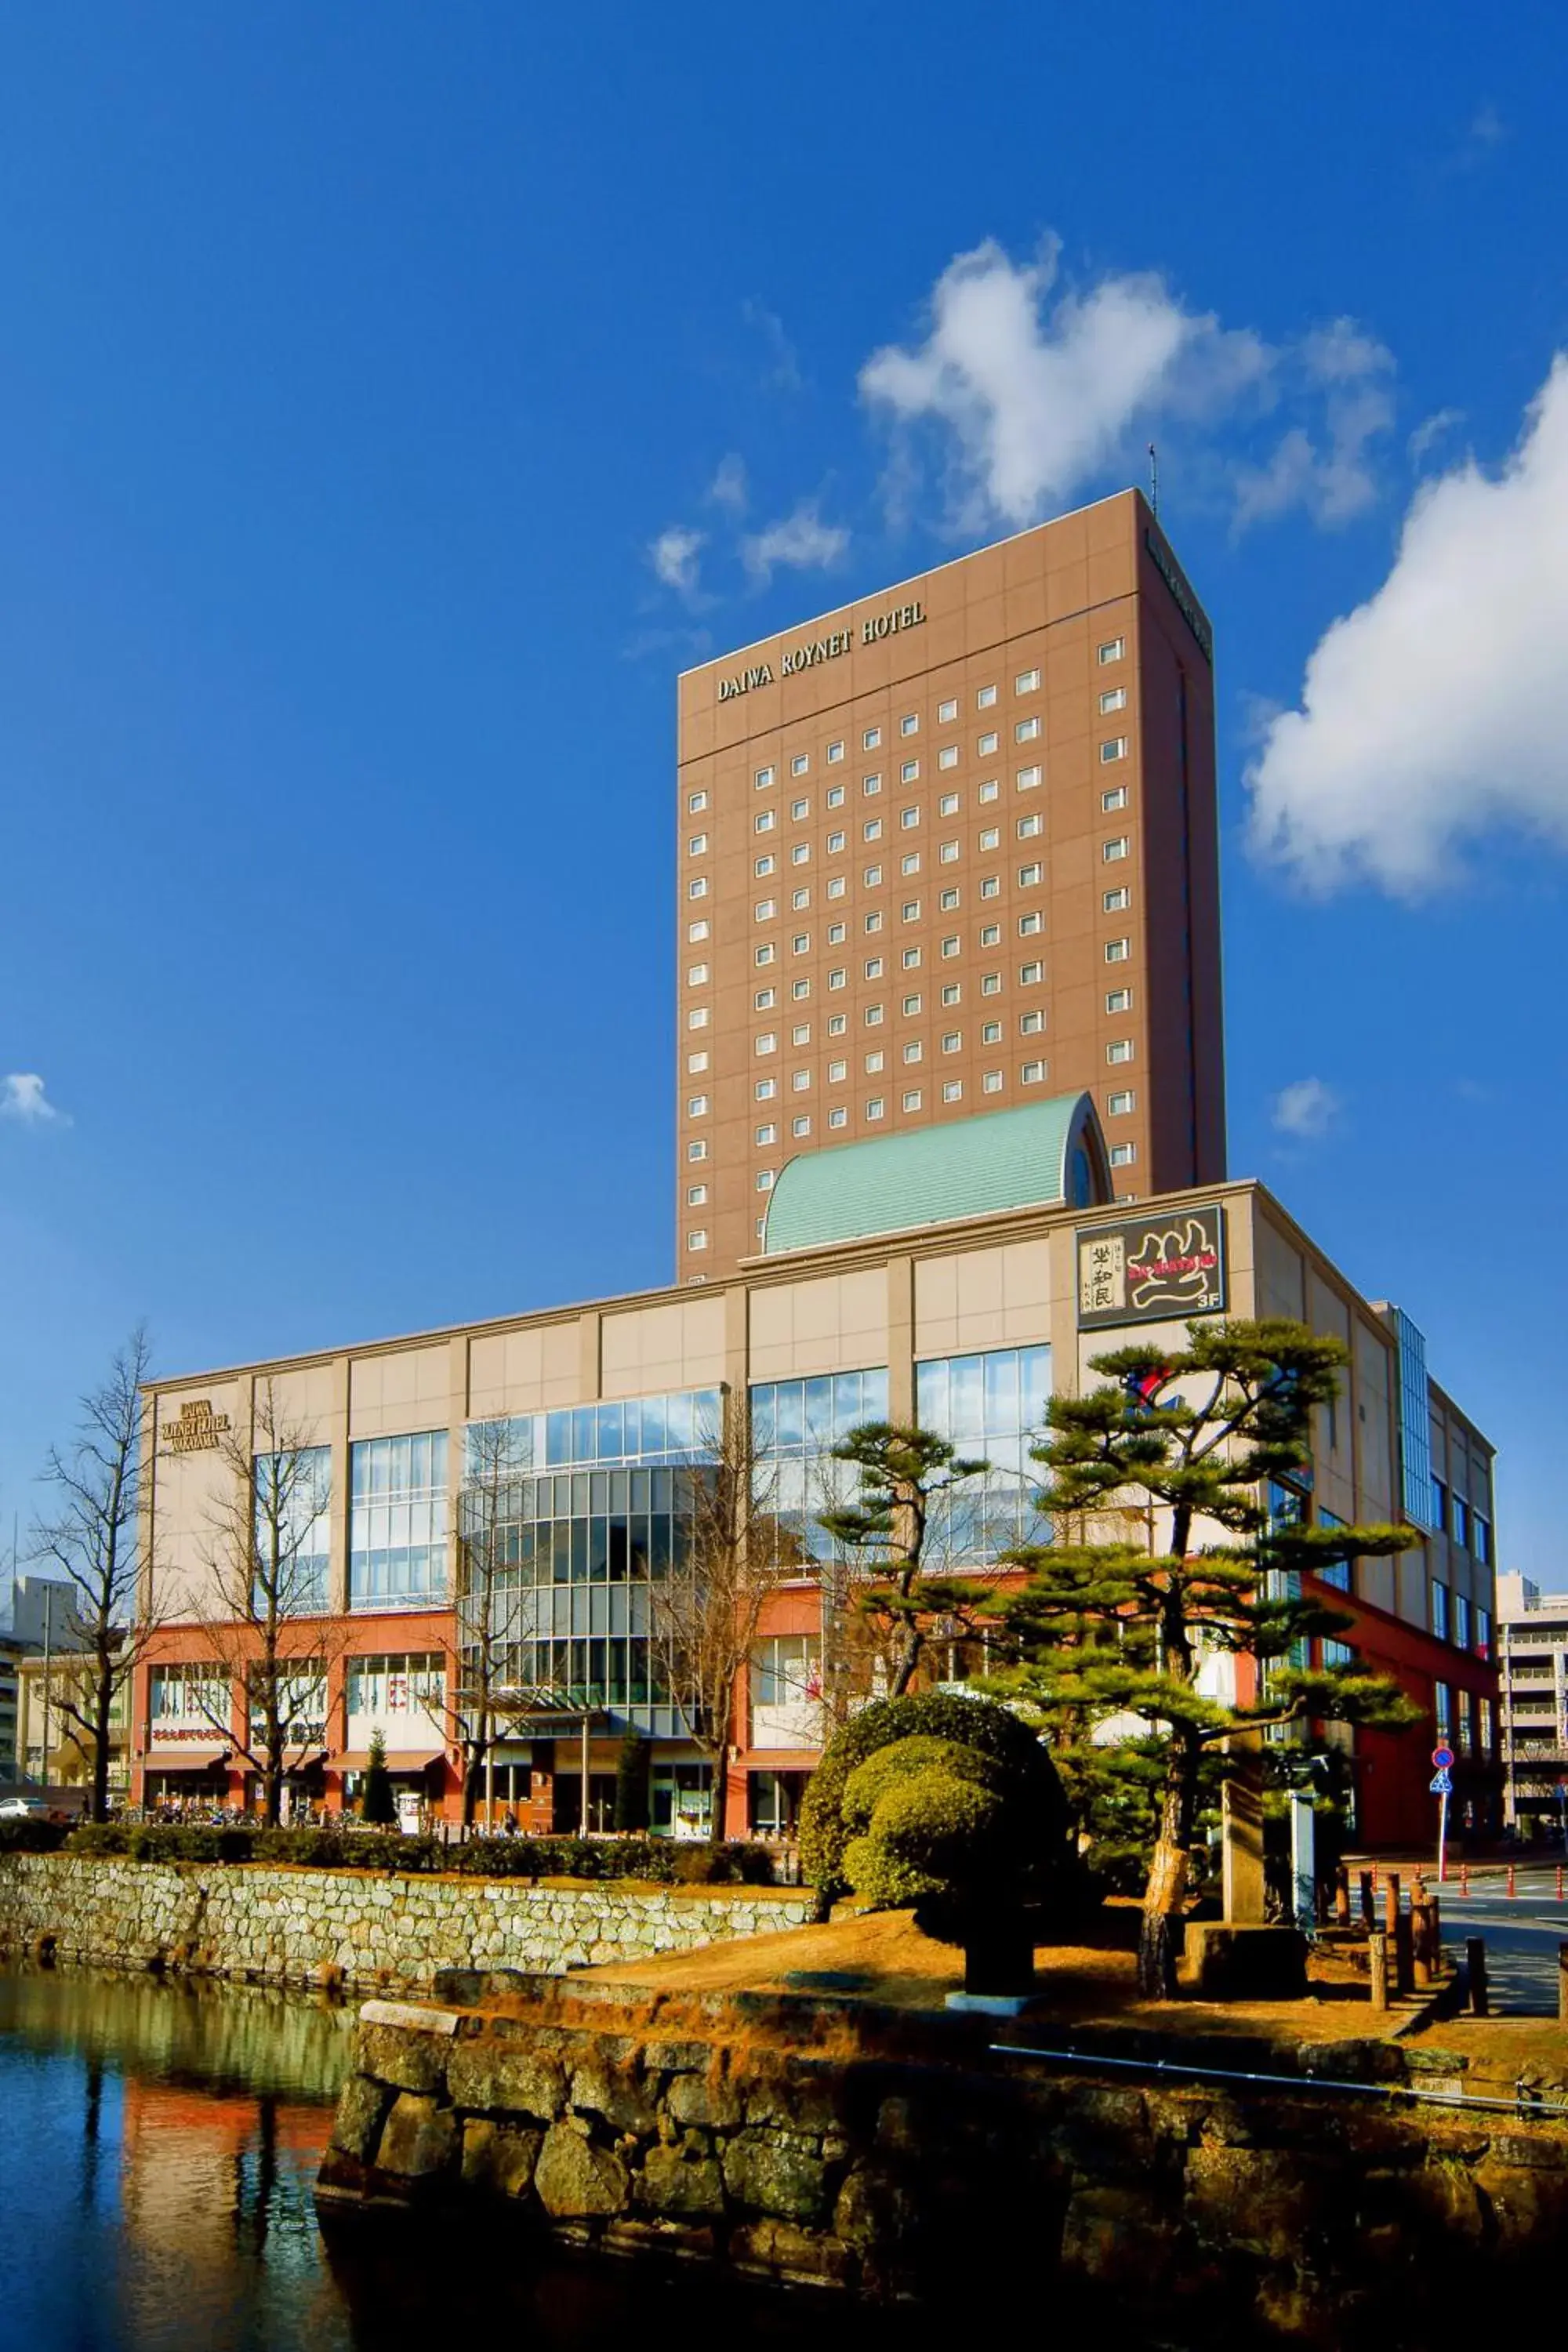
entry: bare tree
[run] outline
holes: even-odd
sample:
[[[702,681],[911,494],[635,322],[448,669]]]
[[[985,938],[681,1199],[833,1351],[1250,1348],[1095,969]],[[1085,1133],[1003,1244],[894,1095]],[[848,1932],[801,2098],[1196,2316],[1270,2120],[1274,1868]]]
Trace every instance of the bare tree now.
[[[463,1821],[471,1826],[493,1745],[518,1702],[518,1648],[523,1633],[524,1599],[516,1535],[522,1509],[520,1481],[527,1465],[516,1422],[500,1419],[469,1425],[459,1501],[456,1569],[457,1657],[446,1706],[453,1738],[462,1748],[464,1763]]]
[[[752,1658],[766,1602],[782,1585],[816,1570],[796,1528],[778,1507],[778,1462],[754,1445],[747,1398],[726,1391],[719,1428],[703,1433],[694,1458],[680,1471],[679,1527],[668,1566],[649,1575],[647,1586],[651,1678],[682,1714],[694,1743],[713,1761],[714,1790],[710,1834],[720,1836],[725,1766],[735,1739],[739,1675]]]
[[[141,1386],[148,1372],[151,1339],[140,1324],[114,1356],[105,1380],[82,1398],[76,1441],[67,1451],[51,1447],[43,1475],[58,1505],[33,1531],[32,1557],[62,1570],[72,1590],[72,1670],[48,1701],[68,1724],[89,1765],[90,1818],[107,1816],[113,1717],[162,1620],[153,1594],[153,1560],[144,1555],[139,1509],[141,1488]]]
[[[209,1517],[208,1582],[198,1619],[223,1684],[193,1685],[198,1707],[260,1780],[267,1822],[278,1823],[287,1778],[324,1749],[329,1675],[347,1640],[330,1617],[324,1584],[327,1548],[321,1525],[329,1504],[321,1447],[310,1429],[285,1412],[269,1379],[258,1385],[249,1428],[238,1423],[219,1437],[219,1448],[230,1476]],[[242,1730],[233,1728],[233,1698],[240,1696]]]

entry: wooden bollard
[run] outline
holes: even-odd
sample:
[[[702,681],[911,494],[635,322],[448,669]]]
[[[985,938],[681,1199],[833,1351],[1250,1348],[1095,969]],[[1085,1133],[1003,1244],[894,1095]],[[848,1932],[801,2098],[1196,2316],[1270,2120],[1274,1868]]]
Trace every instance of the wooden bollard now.
[[[1461,1895],[1468,1895],[1469,1892],[1469,1875],[1468,1861],[1461,1862],[1460,1882]]]
[[[1400,1879],[1397,1874],[1387,1873],[1385,1883],[1385,1927],[1390,1936],[1395,1935],[1401,1908]]]
[[[1517,1893],[1516,1877],[1516,1869],[1514,1864],[1510,1862],[1507,1869],[1506,1894],[1509,1898],[1515,1897]]]
[[[1443,1960],[1440,1908],[1440,1898],[1435,1894],[1429,1898],[1429,1959],[1435,1981],[1440,1979],[1443,1972]]]
[[[1388,1937],[1385,1930],[1374,1928],[1369,1933],[1368,1943],[1372,2006],[1374,2011],[1386,2012],[1389,2003],[1388,1962]]]
[[[1411,1970],[1414,1988],[1424,1990],[1431,1986],[1433,1977],[1430,1946],[1430,1906],[1420,1895],[1413,1895],[1409,1918]]]
[[[1479,2018],[1489,2015],[1489,1994],[1485,1939],[1478,1937],[1467,1938],[1466,1947],[1469,2012]]]
[[[1359,1874],[1361,1914],[1369,1931],[1374,1927],[1376,1915],[1375,1890],[1375,1873],[1363,1870]]]
[[[1397,1916],[1394,1931],[1394,1972],[1396,1991],[1403,1997],[1414,1991],[1415,1982],[1412,1915],[1403,1909]]]
[[[1568,2022],[1568,1943],[1559,1943],[1558,2013],[1560,2021]]]
[[[1342,1864],[1337,1866],[1335,1876],[1334,1906],[1335,1923],[1337,1927],[1348,1928],[1351,1924],[1352,1911],[1349,1866]]]

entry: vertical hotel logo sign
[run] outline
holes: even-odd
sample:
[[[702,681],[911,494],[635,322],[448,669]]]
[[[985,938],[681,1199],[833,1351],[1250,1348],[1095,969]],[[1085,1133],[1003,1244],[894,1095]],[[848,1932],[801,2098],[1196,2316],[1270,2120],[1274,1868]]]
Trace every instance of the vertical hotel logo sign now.
[[[1217,1203],[1173,1215],[1154,1216],[1078,1234],[1079,1323],[1081,1328],[1224,1312],[1226,1297],[1223,1206]]]
[[[784,679],[848,653],[856,642],[856,631],[846,626],[816,640],[804,642],[781,652],[777,676]],[[924,624],[926,617],[922,602],[912,602],[865,618],[860,625],[858,643],[869,646],[905,629]],[[773,665],[765,662],[718,679],[717,701],[722,703],[775,682]]]
[[[177,1419],[162,1422],[159,1434],[163,1444],[176,1454],[217,1449],[221,1439],[231,1430],[230,1415],[216,1413],[210,1399],[196,1399],[183,1402]]]

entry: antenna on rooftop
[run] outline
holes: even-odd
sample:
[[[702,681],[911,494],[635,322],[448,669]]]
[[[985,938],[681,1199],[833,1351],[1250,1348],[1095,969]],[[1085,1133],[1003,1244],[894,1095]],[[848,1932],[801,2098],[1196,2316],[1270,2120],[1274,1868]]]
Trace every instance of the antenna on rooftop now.
[[[1159,509],[1158,457],[1156,445],[1152,442],[1148,446],[1148,454],[1150,461],[1150,500],[1152,512],[1157,518]]]

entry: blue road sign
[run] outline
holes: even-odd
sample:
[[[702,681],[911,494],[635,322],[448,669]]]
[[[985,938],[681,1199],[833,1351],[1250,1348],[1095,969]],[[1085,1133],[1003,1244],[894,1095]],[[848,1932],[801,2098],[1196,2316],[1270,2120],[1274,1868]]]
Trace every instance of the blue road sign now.
[[[1445,1742],[1441,1742],[1432,1752],[1432,1763],[1439,1771],[1446,1771],[1453,1766],[1455,1759],[1454,1750]]]
[[[1452,1793],[1452,1782],[1448,1770],[1441,1769],[1435,1774],[1429,1784],[1429,1792],[1440,1795],[1447,1795]]]

